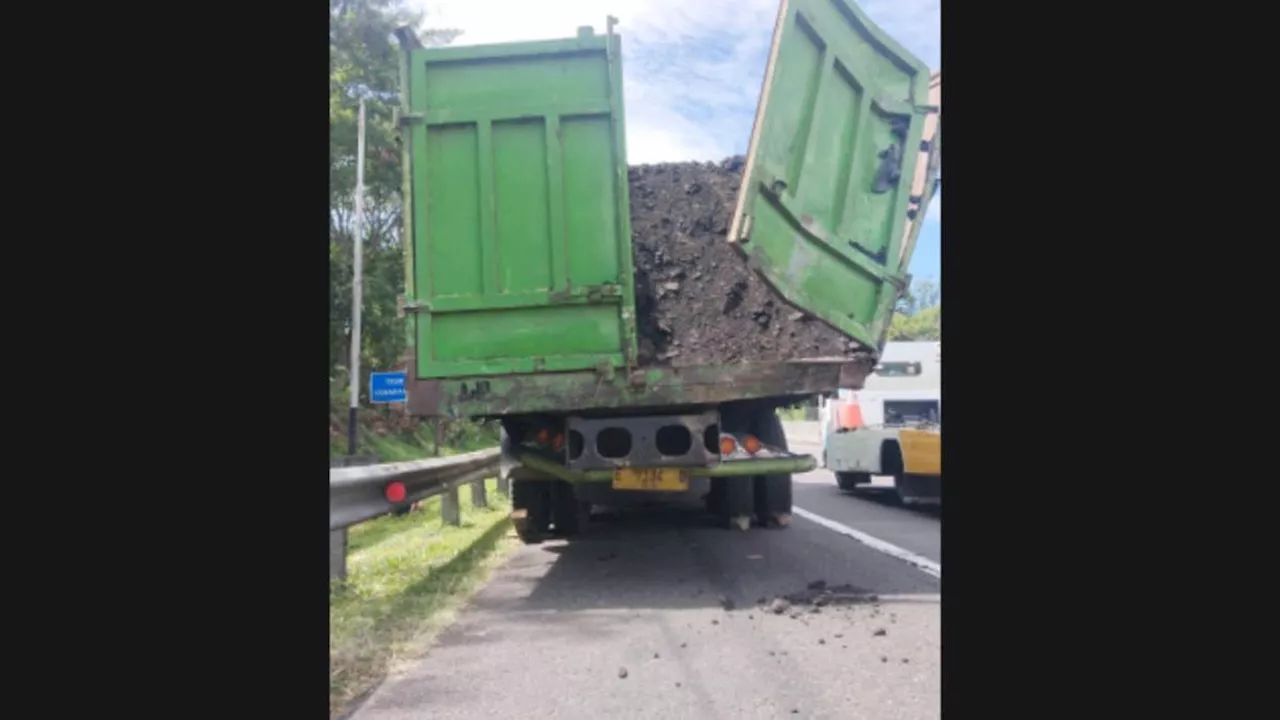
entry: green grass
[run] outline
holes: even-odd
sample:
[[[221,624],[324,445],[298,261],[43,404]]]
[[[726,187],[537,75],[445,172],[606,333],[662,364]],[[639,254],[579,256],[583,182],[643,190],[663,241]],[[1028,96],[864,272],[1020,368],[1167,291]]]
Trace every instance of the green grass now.
[[[794,406],[792,407],[779,408],[776,412],[779,418],[785,421],[805,421],[805,408],[802,406]]]
[[[434,445],[434,429],[430,422],[422,422],[413,428],[386,434],[379,434],[363,423],[358,425],[357,454],[363,456],[373,456],[381,463],[410,461],[432,456]],[[483,428],[472,423],[456,423],[444,446],[440,450],[440,455],[444,456],[496,446],[499,442],[496,428]],[[348,443],[344,427],[339,436],[330,438],[330,458],[337,458],[347,455]]]
[[[486,481],[489,508],[477,508],[472,505],[469,485],[461,488],[462,526],[452,527],[441,522],[439,497],[424,502],[419,510],[400,517],[385,517],[350,528],[348,539],[348,581],[330,583],[330,717],[340,715],[352,701],[375,688],[398,663],[420,656],[451,615],[487,580],[488,575],[516,544],[510,531],[508,498],[497,492],[495,479]]]
[[[433,430],[428,423],[423,423],[414,429],[386,435],[380,435],[362,424],[358,426],[357,453],[362,456],[369,455],[377,458],[379,462],[398,462],[430,457],[433,449]],[[339,437],[330,438],[330,458],[342,457],[347,454],[348,443],[345,432]],[[447,454],[446,449],[442,447],[441,454]]]

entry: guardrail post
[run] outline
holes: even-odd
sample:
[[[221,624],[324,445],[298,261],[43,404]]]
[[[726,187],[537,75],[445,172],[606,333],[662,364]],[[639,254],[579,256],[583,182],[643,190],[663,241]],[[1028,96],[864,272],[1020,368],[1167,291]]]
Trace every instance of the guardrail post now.
[[[482,508],[488,507],[486,493],[486,480],[482,478],[471,483],[471,495],[473,506]]]
[[[330,531],[329,548],[330,579],[345,580],[347,575],[346,560],[348,541],[347,528]],[[331,467],[349,467],[364,466],[376,464],[376,458],[361,456],[352,457],[349,456],[331,460]]]
[[[441,515],[444,522],[454,526],[460,526],[461,519],[459,489],[455,486],[446,491],[441,497]]]
[[[346,580],[347,529],[343,529],[330,531],[329,548],[330,579]]]

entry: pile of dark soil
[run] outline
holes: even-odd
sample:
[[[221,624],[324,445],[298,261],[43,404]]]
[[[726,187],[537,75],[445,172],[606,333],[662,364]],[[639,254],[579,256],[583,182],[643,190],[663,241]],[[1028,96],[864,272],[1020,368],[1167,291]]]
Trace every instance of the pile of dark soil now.
[[[717,163],[677,163],[629,167],[629,180],[639,337],[639,360],[642,365],[686,366],[781,361],[821,357],[852,356],[862,346],[781,300],[729,245],[727,237],[745,160],[739,156]]]

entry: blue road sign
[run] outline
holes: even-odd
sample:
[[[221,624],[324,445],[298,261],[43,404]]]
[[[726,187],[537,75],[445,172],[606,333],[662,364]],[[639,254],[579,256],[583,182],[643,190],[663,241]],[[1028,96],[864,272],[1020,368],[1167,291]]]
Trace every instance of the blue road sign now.
[[[401,403],[407,401],[406,388],[406,374],[402,372],[372,372],[370,378],[370,402],[375,403]]]

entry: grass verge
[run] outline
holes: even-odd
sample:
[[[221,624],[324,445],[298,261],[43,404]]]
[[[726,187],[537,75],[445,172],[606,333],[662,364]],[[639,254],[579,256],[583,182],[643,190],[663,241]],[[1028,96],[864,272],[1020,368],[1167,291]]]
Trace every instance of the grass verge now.
[[[806,418],[806,412],[804,406],[789,406],[791,407],[778,408],[776,413],[781,420],[786,421],[804,421]]]
[[[358,454],[371,456],[381,463],[409,461],[433,456],[434,429],[430,423],[422,422],[408,427],[379,430],[369,426],[369,422],[362,422],[358,427]],[[444,456],[496,446],[499,441],[496,429],[483,427],[473,423],[459,422],[453,425],[444,445],[440,449],[440,455]],[[345,420],[337,432],[330,435],[330,458],[338,458],[347,454],[348,446]],[[376,416],[374,411],[368,411],[369,416]]]
[[[488,509],[472,505],[469,486],[461,488],[462,522],[460,527],[445,526],[440,517],[440,497],[430,499],[417,511],[401,517],[385,517],[350,528],[348,538],[348,577],[346,583],[330,583],[330,717],[339,717],[352,702],[374,689],[401,662],[420,656],[438,632],[516,544],[509,532],[510,500],[497,492],[495,479],[486,481]]]

